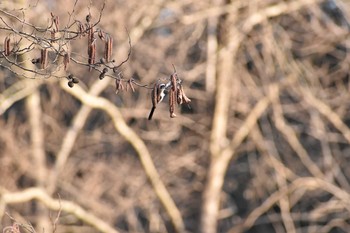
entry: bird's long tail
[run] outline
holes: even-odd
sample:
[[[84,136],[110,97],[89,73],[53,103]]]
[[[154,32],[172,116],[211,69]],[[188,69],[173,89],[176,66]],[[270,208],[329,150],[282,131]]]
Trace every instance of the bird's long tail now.
[[[149,115],[148,120],[151,120],[154,112],[156,108],[154,105],[151,110]]]

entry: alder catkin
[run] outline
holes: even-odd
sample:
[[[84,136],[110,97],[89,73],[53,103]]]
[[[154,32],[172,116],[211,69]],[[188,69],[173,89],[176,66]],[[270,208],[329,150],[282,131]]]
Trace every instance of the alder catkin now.
[[[89,24],[87,25],[88,29],[88,44],[87,42],[88,46],[88,55],[90,55],[90,51],[91,47],[90,47],[94,40],[93,28],[92,25]]]
[[[111,60],[113,45],[113,39],[110,35],[108,41],[108,58],[107,62],[109,62]]]
[[[95,63],[96,51],[96,44],[94,41],[91,45],[90,43],[89,50],[89,54],[88,63],[89,65],[93,65]],[[90,66],[89,69],[90,72],[92,70],[92,66]]]
[[[94,35],[93,29],[93,25],[92,24],[88,24],[88,58],[88,64],[91,65],[95,63],[96,51],[96,45]],[[90,72],[92,70],[92,66],[90,66],[89,69]]]
[[[41,68],[44,69],[47,67],[48,61],[48,52],[46,48],[42,48],[44,49],[41,49],[41,59],[40,57],[41,64]]]
[[[176,116],[175,112],[174,114],[175,110],[175,100],[176,92],[172,89],[170,90],[169,101],[169,108],[170,116],[171,118],[175,118]]]
[[[80,22],[78,20],[78,25],[79,23],[78,28],[79,38],[82,38],[80,37],[85,36],[86,32],[85,34],[85,29],[84,25]]]
[[[158,102],[158,85],[157,83],[154,85],[154,89],[153,87],[151,95],[152,101],[152,106],[155,107],[156,107],[156,106]]]
[[[179,85],[177,90],[176,97],[178,105],[181,105],[183,102],[183,95],[182,97],[183,93],[183,90],[181,85]]]
[[[70,57],[69,53],[65,53],[64,56],[63,62],[64,66],[64,70],[67,70],[68,65],[70,61]]]
[[[4,43],[4,52],[5,56],[9,56],[10,54],[10,38],[8,37],[6,37]]]
[[[113,40],[111,36],[108,36],[106,41],[105,42],[105,50],[104,57],[106,62],[110,62],[111,58],[113,44]]]
[[[4,42],[4,53],[6,57],[8,52],[7,47],[7,43],[8,37],[5,37]]]
[[[175,93],[177,89],[177,86],[176,73],[173,73],[170,77],[171,81],[172,89]]]

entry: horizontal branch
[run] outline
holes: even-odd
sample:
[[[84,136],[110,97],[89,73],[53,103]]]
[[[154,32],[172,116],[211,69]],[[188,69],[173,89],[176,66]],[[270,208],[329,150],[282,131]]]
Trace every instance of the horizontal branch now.
[[[40,202],[50,209],[57,211],[61,210],[65,212],[69,213],[75,216],[79,219],[95,228],[96,229],[101,232],[108,233],[116,233],[120,232],[114,229],[103,220],[90,213],[84,209],[80,206],[73,202],[63,200],[55,199],[51,197],[41,188],[29,188],[25,190],[18,192],[10,192],[4,191],[0,189],[0,204],[10,204],[23,203],[28,202],[32,200],[36,200]]]

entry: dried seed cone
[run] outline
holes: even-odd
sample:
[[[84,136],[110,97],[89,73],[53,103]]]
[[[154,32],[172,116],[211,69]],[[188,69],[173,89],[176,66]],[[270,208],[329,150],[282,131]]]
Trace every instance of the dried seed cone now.
[[[74,84],[78,84],[79,83],[79,79],[75,77],[74,78],[73,76],[72,81]]]
[[[102,72],[99,76],[100,81],[101,80],[105,78],[105,73]]]
[[[69,81],[68,84],[68,85],[71,89],[74,85],[73,81]]]
[[[92,17],[91,14],[88,14],[86,17],[86,21],[89,23],[90,22]]]

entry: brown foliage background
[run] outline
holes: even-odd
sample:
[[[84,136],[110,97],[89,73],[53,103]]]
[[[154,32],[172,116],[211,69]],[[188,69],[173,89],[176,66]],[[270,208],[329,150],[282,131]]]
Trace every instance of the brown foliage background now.
[[[103,12],[99,26],[113,36],[113,56],[117,63],[125,59],[128,52],[128,28],[132,45],[132,54],[129,61],[120,68],[124,78],[133,78],[143,84],[153,84],[157,79],[170,76],[175,65],[188,96],[192,99],[191,108],[184,106],[177,109],[177,118],[170,120],[167,104],[159,104],[152,121],[146,120],[151,106],[150,90],[138,87],[135,92],[115,92],[114,82],[107,78],[100,82],[98,71],[89,72],[87,67],[69,63],[69,70],[81,81],[71,89],[67,88],[67,81],[52,77],[29,79],[19,77],[5,69],[6,63],[1,57],[0,86],[0,229],[6,229],[15,221],[19,222],[21,231],[72,232],[141,232],[350,232],[350,175],[348,170],[350,150],[349,107],[349,40],[348,1],[290,0],[214,1],[115,1],[109,0]],[[63,26],[74,1],[39,1],[36,6],[23,11],[26,19],[36,25],[47,24],[51,11],[59,16]],[[92,17],[98,17],[103,1],[81,2],[76,5],[75,17],[84,19],[90,9]],[[153,163],[171,199],[162,199],[163,192],[157,192],[157,183],[147,169]],[[85,53],[87,44],[73,41],[71,47],[73,54]],[[0,9],[11,12],[21,7],[6,1],[0,3]],[[173,211],[164,201],[173,200],[180,214]],[[152,159],[151,164],[143,161],[149,153]],[[34,0],[24,5],[35,4]]]

